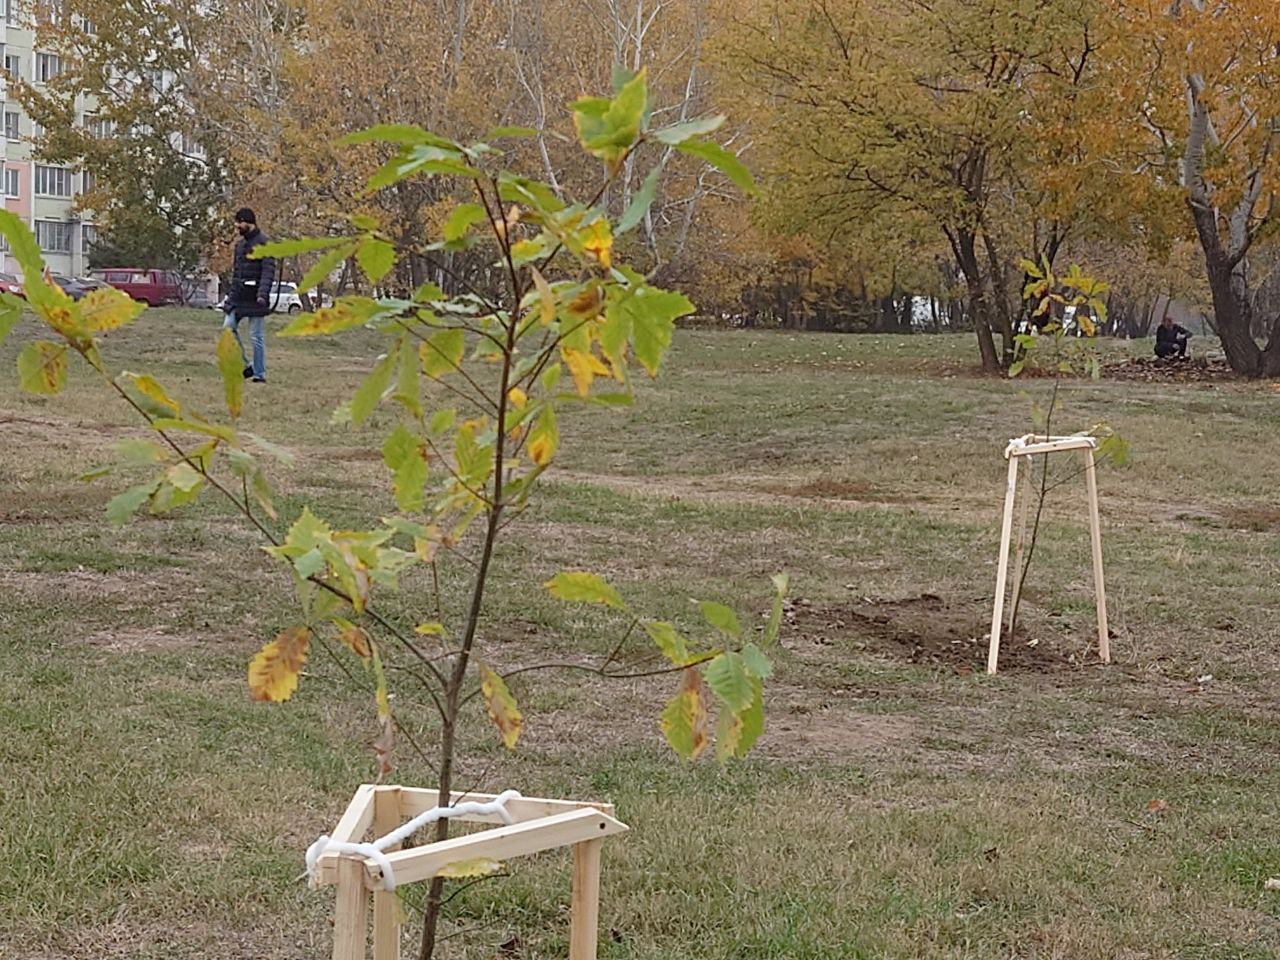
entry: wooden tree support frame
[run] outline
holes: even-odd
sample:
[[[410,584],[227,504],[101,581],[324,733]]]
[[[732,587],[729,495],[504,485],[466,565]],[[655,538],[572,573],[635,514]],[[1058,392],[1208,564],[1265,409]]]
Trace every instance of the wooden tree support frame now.
[[[1015,502],[1017,498],[1019,464],[1022,459],[1042,455],[1080,451],[1084,457],[1097,620],[1099,656],[1103,663],[1111,662],[1103,566],[1095,455],[1098,447],[1097,438],[1082,435],[1063,437],[1029,435],[1010,441],[1004,454],[1008,462],[1008,476],[1002,523],[1000,549],[988,655],[987,674],[997,674],[1000,645],[1004,622],[1004,608]],[[1018,530],[1016,569],[1021,571],[1030,495],[1024,495]],[[1010,620],[1018,600],[1020,582],[1016,582],[1009,606]]]
[[[505,809],[513,822],[505,825],[497,815],[466,815],[453,818],[460,822],[496,824],[493,828],[387,854],[398,886],[432,879],[451,864],[479,859],[504,860],[568,846],[573,848],[572,903],[569,960],[595,960],[597,954],[601,853],[604,838],[628,832],[629,827],[614,818],[612,805],[519,797],[506,801]],[[333,960],[367,960],[371,895],[373,960],[399,960],[401,913],[396,894],[384,888],[381,868],[372,860],[356,854],[329,852],[319,855],[313,877],[317,886],[336,886]],[[440,805],[440,795],[434,790],[392,786],[361,785],[329,838],[338,843],[362,843],[370,832],[382,838],[417,816]],[[498,799],[495,795],[453,794],[450,806],[466,801],[485,803]]]

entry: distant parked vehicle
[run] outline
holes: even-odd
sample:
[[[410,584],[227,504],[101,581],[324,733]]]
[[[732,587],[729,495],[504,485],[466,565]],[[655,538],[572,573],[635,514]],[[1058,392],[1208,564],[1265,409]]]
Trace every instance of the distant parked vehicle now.
[[[88,291],[103,289],[110,289],[110,285],[102,281],[94,279],[90,277],[77,277],[73,280]]]
[[[51,274],[50,279],[75,301],[79,301],[94,288],[85,285],[73,278],[55,274]]]
[[[302,298],[298,291],[296,283],[278,283],[273,286],[270,301],[274,313],[299,314],[304,308]],[[326,307],[334,305],[332,299],[326,295],[318,295],[313,291],[310,295],[311,302],[313,307]]]
[[[22,281],[12,274],[4,273],[0,273],[0,293],[8,293],[16,296],[25,298],[25,294]]]
[[[182,292],[180,278],[175,272],[155,269],[121,268],[110,268],[92,271],[91,276],[127,293],[131,298],[147,303],[150,307],[182,303]]]
[[[205,290],[198,290],[186,299],[186,306],[195,309],[221,309],[222,303],[220,299],[210,296]]]

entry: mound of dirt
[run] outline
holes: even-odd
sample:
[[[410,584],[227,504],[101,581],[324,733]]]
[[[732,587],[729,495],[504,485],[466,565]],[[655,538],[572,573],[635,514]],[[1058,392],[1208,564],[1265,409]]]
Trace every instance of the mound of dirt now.
[[[1145,382],[1207,382],[1236,380],[1237,376],[1222,356],[1192,357],[1182,361],[1172,360],[1160,360],[1154,357],[1137,358],[1106,364],[1104,368],[1104,378]]]
[[[815,605],[800,599],[790,604],[787,612],[789,644],[866,650],[891,660],[911,664],[947,666],[961,673],[985,670],[990,624],[990,599],[950,600],[929,593],[906,599],[861,598],[851,602]],[[1077,644],[1062,644],[1046,630],[1024,631],[1020,626],[1018,639],[1001,644],[1000,669],[1054,672],[1071,668]]]

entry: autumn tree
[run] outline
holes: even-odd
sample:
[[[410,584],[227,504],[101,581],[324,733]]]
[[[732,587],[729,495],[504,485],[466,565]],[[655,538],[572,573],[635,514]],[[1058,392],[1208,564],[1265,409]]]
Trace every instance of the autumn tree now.
[[[724,43],[723,63],[752,94],[769,186],[767,203],[782,207],[798,229],[835,244],[890,242],[931,229],[963,278],[984,368],[993,372],[1008,364],[1015,353],[1014,331],[1025,316],[1016,264],[1021,255],[1053,261],[1068,236],[1085,234],[1113,218],[1107,169],[1091,162],[1101,148],[1094,131],[1099,78],[1096,63],[1110,41],[1094,0],[942,0],[928,5],[901,0],[872,4],[843,0],[788,3],[759,0],[742,5]]]
[[[1272,244],[1277,224],[1276,191],[1280,181],[1277,135],[1280,111],[1280,8],[1267,0],[1166,0],[1158,3],[1109,0],[1125,41],[1124,56],[1115,58],[1112,69],[1117,114],[1145,133],[1145,141],[1129,161],[1147,176],[1153,208],[1184,208],[1187,225],[1202,249],[1216,327],[1229,363],[1235,371],[1251,377],[1280,375],[1280,312],[1261,318],[1254,316],[1261,248]]]

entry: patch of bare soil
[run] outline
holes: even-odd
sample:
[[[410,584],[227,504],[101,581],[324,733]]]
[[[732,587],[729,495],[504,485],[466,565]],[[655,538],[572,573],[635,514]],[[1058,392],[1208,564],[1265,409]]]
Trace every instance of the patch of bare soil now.
[[[1106,364],[1104,368],[1104,376],[1108,379],[1144,382],[1204,382],[1233,381],[1241,379],[1230,368],[1223,357],[1192,357],[1185,360],[1160,360],[1154,357],[1132,359]]]
[[[763,487],[763,491],[780,496],[847,501],[858,501],[866,503],[907,503],[918,502],[904,496],[884,493],[869,483],[850,481],[844,481],[833,478],[821,478],[811,481],[787,484],[781,483],[771,484]]]
[[[888,505],[917,508],[926,506],[921,499],[877,492],[871,485],[833,480],[798,480],[793,483],[779,483],[777,477],[754,474],[728,474],[690,478],[657,478],[583,473],[574,471],[559,471],[551,482],[595,485],[623,494],[668,498],[672,500],[715,505],[726,504],[778,507],[780,497],[804,500],[823,508],[833,510],[855,510],[871,505]],[[776,459],[780,462],[786,457],[780,454]],[[768,460],[768,455],[753,459]]]
[[[190,639],[170,634],[158,629],[132,629],[125,628],[99,632],[85,638],[84,644],[107,652],[121,654],[171,651],[181,649],[190,645]]]
[[[1261,532],[1269,532],[1280,528],[1280,506],[1268,504],[1244,504],[1221,508],[1218,513],[1227,524],[1233,528]]]
[[[860,648],[891,660],[916,665],[941,665],[963,673],[985,669],[990,615],[989,599],[945,599],[931,593],[915,597],[895,600],[864,598],[849,602],[816,605],[799,598],[788,606],[788,646],[835,646]],[[1029,638],[1020,630],[1018,640],[1001,645],[1000,668],[1049,673],[1071,668],[1074,651],[1068,651],[1047,631],[1038,630]]]

